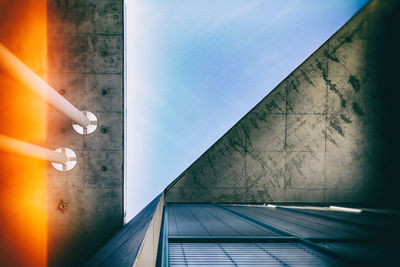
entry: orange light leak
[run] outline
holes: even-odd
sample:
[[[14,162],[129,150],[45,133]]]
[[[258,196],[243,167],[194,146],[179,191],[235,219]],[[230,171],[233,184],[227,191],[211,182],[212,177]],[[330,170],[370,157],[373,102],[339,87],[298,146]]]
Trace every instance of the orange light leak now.
[[[0,266],[47,266],[47,197],[46,174],[47,163],[44,161],[0,152]],[[36,73],[46,80],[47,34],[47,15],[46,0],[22,0],[16,1],[0,0],[0,41]],[[46,137],[46,116],[47,104],[34,95],[28,90],[11,78],[0,69],[0,133],[27,142],[42,145]]]

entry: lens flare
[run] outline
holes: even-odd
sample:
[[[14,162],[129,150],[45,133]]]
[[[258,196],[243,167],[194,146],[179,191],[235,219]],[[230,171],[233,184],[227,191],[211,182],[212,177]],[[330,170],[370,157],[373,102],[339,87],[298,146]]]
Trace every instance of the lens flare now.
[[[47,196],[46,173],[47,163],[45,161],[7,153],[0,151],[0,261],[2,266],[47,266]],[[14,1],[0,0],[0,41],[37,74],[46,80],[47,36],[47,0],[26,0]],[[0,70],[0,133],[33,144],[43,145],[46,138],[46,116],[47,104],[34,95],[22,85]]]

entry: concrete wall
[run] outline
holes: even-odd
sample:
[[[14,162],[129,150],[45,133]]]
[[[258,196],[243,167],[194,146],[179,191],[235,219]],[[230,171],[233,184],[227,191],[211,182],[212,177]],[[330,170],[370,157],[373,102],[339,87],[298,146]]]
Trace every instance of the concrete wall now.
[[[372,1],[293,72],[169,186],[165,192],[166,202],[307,202],[330,203],[361,203],[391,205],[399,203],[395,189],[400,183],[395,179],[397,150],[399,146],[397,134],[391,130],[397,124],[399,111],[395,107],[399,100],[398,86],[396,79],[399,59],[397,33],[399,23],[398,14],[399,8],[395,1]]]
[[[123,151],[124,145],[123,136],[124,122],[123,111],[124,83],[123,68],[124,64],[123,21],[123,0],[47,0],[48,79],[49,83],[81,110],[89,110],[97,115],[99,122],[98,129],[90,135],[82,136],[73,131],[70,120],[53,109],[49,108],[48,117],[48,134],[45,146],[52,148],[67,146],[76,152],[78,159],[77,166],[69,172],[61,173],[48,166],[48,257],[50,266],[77,266],[86,261],[110,239],[123,226]]]

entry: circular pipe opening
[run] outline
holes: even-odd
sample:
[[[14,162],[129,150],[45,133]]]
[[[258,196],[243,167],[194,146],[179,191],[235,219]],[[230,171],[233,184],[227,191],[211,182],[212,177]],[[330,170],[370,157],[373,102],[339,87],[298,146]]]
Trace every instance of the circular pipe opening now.
[[[52,165],[56,170],[61,171],[68,171],[74,168],[77,162],[77,158],[75,152],[72,150],[66,147],[60,147],[62,148],[58,148],[54,151],[64,154],[67,158],[67,161],[64,163],[51,162]]]
[[[98,123],[97,117],[91,112],[85,110],[81,112],[89,119],[89,125],[85,127],[73,122],[72,126],[74,130],[78,133],[82,135],[87,135],[92,133],[97,129]]]

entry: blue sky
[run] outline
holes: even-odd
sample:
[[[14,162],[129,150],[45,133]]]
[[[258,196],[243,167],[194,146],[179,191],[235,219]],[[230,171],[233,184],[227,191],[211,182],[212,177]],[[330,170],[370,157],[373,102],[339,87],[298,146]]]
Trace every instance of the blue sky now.
[[[171,0],[167,1],[145,0],[127,0],[127,164],[127,220],[133,218],[138,212],[214,143],[242,117],[347,21],[365,4],[367,0],[262,0],[258,1],[238,0]]]

